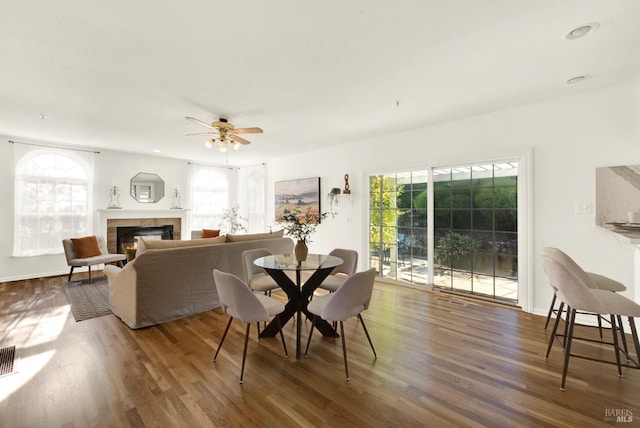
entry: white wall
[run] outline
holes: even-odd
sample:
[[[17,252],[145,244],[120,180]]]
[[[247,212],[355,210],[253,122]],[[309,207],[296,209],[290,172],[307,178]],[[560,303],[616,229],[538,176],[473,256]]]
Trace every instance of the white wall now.
[[[384,137],[279,160],[268,164],[268,182],[296,178],[321,176],[321,192],[326,193],[332,187],[342,187],[343,173],[349,173],[352,193],[352,203],[340,205],[340,215],[323,223],[319,228],[310,247],[311,252],[326,252],[335,247],[357,248],[362,252],[360,268],[364,267],[363,239],[367,237],[363,206],[367,201],[365,180],[368,173],[419,168],[522,154],[531,147],[533,151],[533,217],[532,228],[533,298],[530,306],[535,313],[546,313],[552,294],[540,262],[542,246],[554,246],[564,249],[588,270],[596,271],[623,282],[628,286],[627,296],[634,298],[640,290],[633,290],[634,271],[632,250],[596,226],[593,215],[576,215],[574,208],[576,203],[592,203],[595,211],[595,168],[601,166],[640,163],[640,83],[633,83],[578,94]],[[273,186],[269,189],[267,213],[273,217]]]

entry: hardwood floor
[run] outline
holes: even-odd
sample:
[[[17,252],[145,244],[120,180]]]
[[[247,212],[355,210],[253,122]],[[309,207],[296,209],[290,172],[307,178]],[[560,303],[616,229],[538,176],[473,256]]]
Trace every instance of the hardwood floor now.
[[[244,384],[238,384],[245,326],[235,320],[216,363],[210,362],[228,318],[218,310],[140,330],[131,330],[113,315],[75,323],[62,288],[64,276],[0,284],[0,348],[16,345],[16,372],[0,378],[0,427],[87,427],[91,426],[158,427],[249,427],[338,426],[342,427],[551,426],[581,427],[618,425],[604,420],[616,412],[632,412],[633,422],[621,426],[637,426],[640,419],[640,371],[623,368],[624,378],[618,378],[615,366],[576,358],[571,359],[566,393],[559,390],[563,354],[556,344],[547,362],[544,357],[548,335],[543,329],[545,318],[512,309],[441,293],[425,292],[376,283],[370,309],[363,314],[379,357],[375,360],[361,327],[354,319],[345,323],[351,381],[345,381],[340,341],[314,335],[308,359],[294,360],[294,323],[284,326],[290,357],[285,359],[278,337],[257,341],[254,326],[249,346]],[[604,355],[601,345],[587,345],[586,351]],[[583,328],[583,335],[594,334],[593,329]]]

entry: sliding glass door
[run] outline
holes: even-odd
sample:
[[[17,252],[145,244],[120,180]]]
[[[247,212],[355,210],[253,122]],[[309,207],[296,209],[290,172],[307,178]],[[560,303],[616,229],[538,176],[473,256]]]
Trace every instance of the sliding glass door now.
[[[370,266],[377,268],[381,278],[396,282],[420,285],[432,284],[440,288],[514,302],[518,301],[518,194],[518,165],[516,161],[468,165],[375,175],[369,176],[369,205],[370,219],[369,224]],[[431,243],[428,236],[433,236]]]

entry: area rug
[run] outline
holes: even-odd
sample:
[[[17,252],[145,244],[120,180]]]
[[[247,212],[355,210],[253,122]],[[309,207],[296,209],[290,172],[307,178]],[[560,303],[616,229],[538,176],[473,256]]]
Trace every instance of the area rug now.
[[[108,283],[106,277],[96,277],[90,284],[88,279],[84,279],[80,281],[65,281],[63,287],[72,312],[76,321],[81,321],[110,314],[109,303],[109,292]]]

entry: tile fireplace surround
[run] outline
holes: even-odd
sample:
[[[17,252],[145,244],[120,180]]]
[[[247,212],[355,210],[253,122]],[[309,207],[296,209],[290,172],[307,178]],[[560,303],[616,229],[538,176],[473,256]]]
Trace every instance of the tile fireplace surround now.
[[[173,239],[184,239],[183,226],[187,228],[187,218],[188,210],[151,210],[103,209],[98,211],[98,225],[97,229],[102,235],[106,237],[107,244],[107,248],[110,253],[117,253],[116,246],[117,235],[116,231],[118,227],[135,226],[143,227],[148,226],[156,226],[173,225]]]

